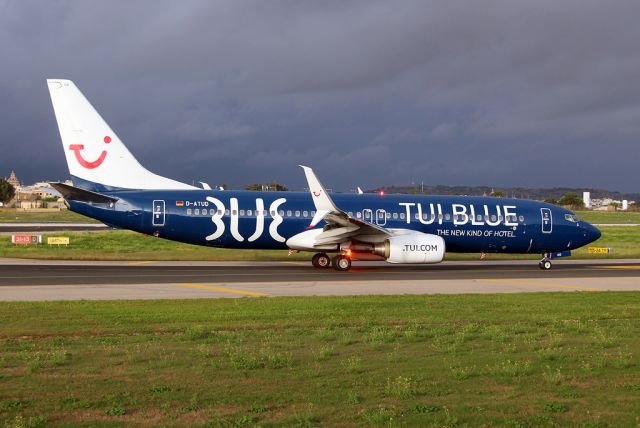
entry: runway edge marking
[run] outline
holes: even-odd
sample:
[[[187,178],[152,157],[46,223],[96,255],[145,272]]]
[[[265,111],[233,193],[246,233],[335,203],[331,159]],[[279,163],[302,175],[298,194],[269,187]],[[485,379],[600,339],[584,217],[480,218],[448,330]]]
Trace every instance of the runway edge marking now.
[[[506,279],[478,279],[478,281],[484,282],[488,282],[517,285],[534,286],[553,288],[568,289],[579,291],[604,291],[603,289],[592,287],[586,287],[576,286],[561,284],[557,284],[541,283],[526,281]]]
[[[217,291],[222,292],[239,294],[248,296],[263,297],[270,296],[270,294],[259,292],[244,290],[233,289],[222,287],[207,285],[191,283],[179,283],[174,285],[182,287],[201,289],[211,291]]]

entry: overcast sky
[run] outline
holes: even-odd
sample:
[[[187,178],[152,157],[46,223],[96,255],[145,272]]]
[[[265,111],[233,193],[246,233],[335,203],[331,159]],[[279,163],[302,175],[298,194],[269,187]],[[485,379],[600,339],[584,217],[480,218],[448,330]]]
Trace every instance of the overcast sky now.
[[[194,180],[237,186],[274,179],[298,190],[306,184],[299,163],[313,166],[327,187],[343,190],[416,182],[454,185],[599,187],[630,192],[640,190],[640,4],[637,0],[435,1],[283,1],[50,1],[0,0],[0,177],[15,169],[22,181],[65,179],[68,173],[45,81],[46,77],[72,79],[144,166],[157,173],[190,183]]]

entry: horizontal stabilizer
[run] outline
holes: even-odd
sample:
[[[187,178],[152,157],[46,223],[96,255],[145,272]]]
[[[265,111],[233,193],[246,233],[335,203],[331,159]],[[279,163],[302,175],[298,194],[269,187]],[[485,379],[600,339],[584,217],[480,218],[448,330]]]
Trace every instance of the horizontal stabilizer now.
[[[50,185],[62,195],[64,199],[82,202],[101,203],[107,203],[111,202],[115,203],[119,198],[116,198],[78,188],[62,183],[50,183]]]

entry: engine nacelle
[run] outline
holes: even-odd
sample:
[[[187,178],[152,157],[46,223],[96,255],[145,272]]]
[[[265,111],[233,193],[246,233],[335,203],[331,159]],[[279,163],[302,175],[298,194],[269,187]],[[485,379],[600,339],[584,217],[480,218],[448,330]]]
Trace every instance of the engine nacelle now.
[[[387,262],[393,263],[412,264],[426,264],[439,263],[443,260],[445,252],[445,243],[443,239],[436,235],[422,233],[414,231],[403,235],[393,236],[387,239],[382,243],[375,246],[374,254],[380,255],[385,258]]]

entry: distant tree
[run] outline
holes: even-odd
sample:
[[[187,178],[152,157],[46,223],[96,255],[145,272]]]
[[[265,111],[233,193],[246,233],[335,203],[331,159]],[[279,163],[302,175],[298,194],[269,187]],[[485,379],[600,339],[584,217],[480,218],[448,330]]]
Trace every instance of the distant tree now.
[[[6,203],[10,201],[15,195],[15,188],[10,183],[3,179],[0,179],[0,202]]]
[[[493,191],[490,195],[490,196],[502,198],[505,197],[505,193],[501,191]]]
[[[553,204],[557,205],[558,203],[558,201],[552,198],[547,198],[543,200],[545,201],[544,202],[551,204]]]
[[[558,205],[565,206],[569,206],[573,208],[584,208],[584,202],[576,193],[568,192],[563,195],[558,201]]]
[[[246,186],[245,185],[245,190],[252,191],[261,191],[264,189],[264,185],[260,184],[250,184]]]

